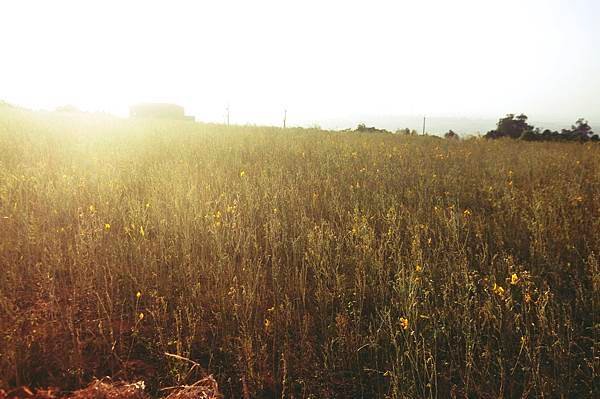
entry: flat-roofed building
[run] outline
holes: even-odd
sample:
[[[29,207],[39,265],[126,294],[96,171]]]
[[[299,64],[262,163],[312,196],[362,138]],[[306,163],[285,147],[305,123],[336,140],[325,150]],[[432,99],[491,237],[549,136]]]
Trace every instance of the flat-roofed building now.
[[[143,103],[139,104],[133,105],[130,108],[130,118],[157,118],[162,119],[185,120],[194,120],[194,116],[186,116],[183,107],[174,104],[160,103]]]

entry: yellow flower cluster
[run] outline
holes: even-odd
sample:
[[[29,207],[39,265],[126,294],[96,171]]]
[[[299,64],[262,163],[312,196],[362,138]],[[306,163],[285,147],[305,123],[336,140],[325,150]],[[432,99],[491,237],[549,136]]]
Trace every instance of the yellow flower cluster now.
[[[400,324],[403,329],[406,330],[409,328],[409,320],[407,318],[401,317],[400,320]]]
[[[519,281],[518,275],[516,273],[512,273],[511,278],[511,282],[510,280],[511,285],[517,285]]]
[[[265,318],[264,323],[264,328],[265,332],[269,334],[271,331],[272,326],[272,322],[267,318]]]
[[[503,296],[505,291],[503,287],[500,286],[495,283],[494,283],[492,288],[493,292],[499,296]]]

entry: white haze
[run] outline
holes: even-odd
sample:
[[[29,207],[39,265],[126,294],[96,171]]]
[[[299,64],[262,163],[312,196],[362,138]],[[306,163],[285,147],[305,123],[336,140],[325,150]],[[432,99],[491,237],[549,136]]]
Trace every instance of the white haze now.
[[[567,0],[341,1],[45,1],[3,0],[0,4],[0,99],[28,107],[49,109],[69,103],[88,111],[104,111],[126,116],[129,104],[146,101],[179,103],[200,120],[223,122],[226,104],[230,105],[232,123],[280,124],[286,108],[290,124],[319,124],[343,127],[362,119],[376,124],[397,116],[463,117],[493,120],[509,112],[524,112],[536,120],[570,122],[581,116],[600,122],[600,23],[600,1]]]

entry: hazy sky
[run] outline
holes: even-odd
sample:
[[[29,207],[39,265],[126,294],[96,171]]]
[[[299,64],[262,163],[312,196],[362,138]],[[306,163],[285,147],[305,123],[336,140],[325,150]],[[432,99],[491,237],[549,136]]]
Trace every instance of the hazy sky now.
[[[0,99],[35,108],[48,108],[71,103],[85,110],[100,110],[125,115],[130,104],[143,101],[177,102],[201,120],[223,121],[225,105],[230,104],[233,123],[280,123],[284,108],[288,108],[289,122],[303,124],[359,114],[498,117],[510,112],[524,112],[537,120],[573,120],[582,115],[594,123],[600,121],[600,0],[543,0],[281,1],[125,1],[50,1],[0,0]]]

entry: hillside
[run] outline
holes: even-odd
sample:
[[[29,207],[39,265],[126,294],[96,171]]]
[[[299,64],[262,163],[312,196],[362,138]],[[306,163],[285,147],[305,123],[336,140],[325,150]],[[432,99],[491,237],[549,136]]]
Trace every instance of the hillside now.
[[[38,113],[4,107],[0,109],[0,379],[0,388],[57,386],[67,390],[87,385],[95,377],[112,376],[115,380],[142,381],[153,396],[162,387],[185,385],[212,373],[225,397],[452,397],[590,396],[597,387],[598,314],[600,215],[600,145],[473,140],[458,141],[398,135],[343,133],[314,130],[212,125],[189,122],[126,120],[99,115]]]

